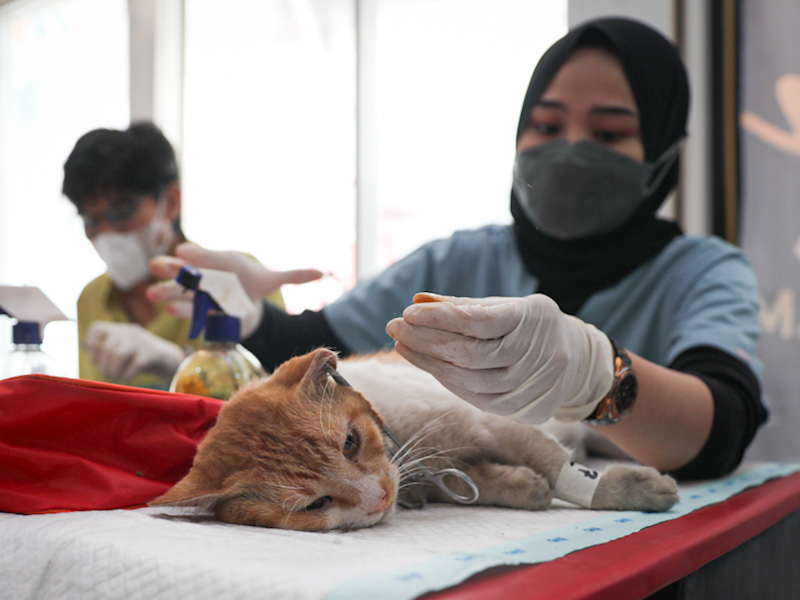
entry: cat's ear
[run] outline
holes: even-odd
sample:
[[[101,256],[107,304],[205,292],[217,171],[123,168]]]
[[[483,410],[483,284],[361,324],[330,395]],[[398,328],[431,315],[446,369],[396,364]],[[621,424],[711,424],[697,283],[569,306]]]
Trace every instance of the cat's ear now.
[[[231,486],[221,489],[215,486],[196,468],[192,468],[189,473],[167,492],[149,503],[153,506],[187,506],[196,507],[209,512],[213,511],[216,505],[238,493]]]
[[[315,378],[322,379],[326,379],[328,375],[331,371],[335,371],[338,365],[338,355],[332,350],[325,348],[320,348],[314,352],[313,360],[309,370],[313,373]]]
[[[325,348],[321,348],[304,355],[293,358],[286,362],[277,369],[271,378],[274,383],[279,383],[290,386],[304,380],[315,385],[327,382],[328,372],[331,368],[335,369],[338,363],[337,353]]]
[[[303,381],[314,386],[324,385],[328,384],[330,372],[336,370],[338,363],[338,358],[336,353],[326,348],[321,348],[306,355],[308,362],[307,371],[303,378]]]

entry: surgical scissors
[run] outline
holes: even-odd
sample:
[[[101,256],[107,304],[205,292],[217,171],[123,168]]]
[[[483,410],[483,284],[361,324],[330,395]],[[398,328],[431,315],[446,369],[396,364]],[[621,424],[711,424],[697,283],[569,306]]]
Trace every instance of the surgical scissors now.
[[[426,498],[419,488],[420,485],[429,484],[435,485],[454,501],[463,504],[471,504],[476,502],[479,496],[479,491],[477,486],[471,478],[461,470],[453,468],[447,468],[433,471],[425,466],[403,445],[389,428],[384,423],[383,428],[384,433],[397,449],[391,452],[394,459],[400,454],[400,460],[415,461],[414,472],[406,477],[413,482],[413,488],[420,501],[420,508],[424,508],[426,504]],[[471,492],[467,495],[463,495],[450,488],[445,480],[448,476],[459,479],[465,483]],[[331,365],[327,364],[323,368],[333,379],[337,384],[348,387],[352,387],[342,375]],[[413,504],[399,499],[398,504],[405,508],[411,508]]]

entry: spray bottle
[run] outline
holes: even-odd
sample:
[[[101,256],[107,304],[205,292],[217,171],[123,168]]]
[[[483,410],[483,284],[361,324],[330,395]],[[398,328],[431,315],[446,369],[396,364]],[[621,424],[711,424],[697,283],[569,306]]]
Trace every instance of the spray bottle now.
[[[22,286],[0,286],[0,314],[4,314],[17,320],[12,329],[12,345],[10,351],[0,358],[0,380],[20,375],[41,374],[56,376],[64,376],[63,372],[52,358],[42,351],[41,347],[44,327],[52,320],[70,320],[38,287]]]
[[[254,380],[266,376],[265,371],[255,356],[239,344],[241,333],[240,319],[232,314],[242,302],[250,301],[235,274],[207,269],[196,269],[188,266],[182,268],[175,280],[185,288],[194,291],[192,322],[189,334],[189,339],[195,339],[205,329],[204,345],[185,359],[179,367],[171,383],[170,391],[198,395],[226,400],[239,388]]]

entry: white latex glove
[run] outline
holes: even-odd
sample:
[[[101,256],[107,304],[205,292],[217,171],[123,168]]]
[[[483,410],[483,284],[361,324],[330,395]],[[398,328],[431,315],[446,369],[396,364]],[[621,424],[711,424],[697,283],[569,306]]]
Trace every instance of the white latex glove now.
[[[418,293],[414,304],[406,308],[402,317],[390,321],[385,330],[397,341],[396,350],[413,364],[429,372],[454,393],[480,409],[532,423],[541,423],[554,416],[561,421],[578,421],[590,415],[599,401],[610,391],[613,381],[613,348],[607,336],[593,326],[563,313],[552,299],[539,293],[521,298],[460,298]]]
[[[91,359],[98,367],[105,377],[122,382],[129,381],[139,373],[148,373],[167,378],[173,375],[186,355],[182,348],[151,333],[139,324],[96,321],[90,325],[83,348],[89,353]]]
[[[188,292],[174,280],[182,266],[188,264],[196,267],[213,269],[232,272],[236,274],[253,303],[253,308],[244,315],[239,315],[241,320],[241,335],[243,339],[249,337],[257,328],[261,320],[263,311],[262,300],[279,289],[283,284],[301,284],[318,279],[323,276],[322,272],[312,269],[285,271],[273,271],[246,255],[236,251],[212,251],[191,243],[183,243],[176,248],[176,257],[164,256],[155,257],[151,262],[151,272],[158,278],[171,280],[152,285],[147,292],[147,298],[154,302],[169,302],[165,310],[174,317],[191,318],[192,311],[193,292]]]

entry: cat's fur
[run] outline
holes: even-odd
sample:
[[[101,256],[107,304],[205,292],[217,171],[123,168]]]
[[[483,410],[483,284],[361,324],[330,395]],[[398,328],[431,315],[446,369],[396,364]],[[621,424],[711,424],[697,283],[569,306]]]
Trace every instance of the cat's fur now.
[[[382,430],[383,418],[398,438],[418,456],[428,456],[424,464],[433,470],[451,466],[462,469],[475,481],[481,493],[477,503],[533,510],[548,508],[554,496],[553,489],[563,464],[570,458],[568,451],[542,430],[478,410],[454,396],[427,373],[417,369],[392,352],[338,362],[335,353],[324,348],[286,362],[271,377],[240,390],[223,407],[216,424],[199,446],[191,471],[154,505],[196,506],[212,512],[225,522],[305,530],[364,527],[376,524],[391,514],[398,496],[407,492],[401,483],[403,469],[389,460]],[[600,477],[591,508],[656,511],[668,510],[678,499],[675,482],[650,467],[612,466]],[[430,501],[450,501],[442,492],[433,486],[423,488]],[[325,369],[336,368],[353,387],[336,384]]]

